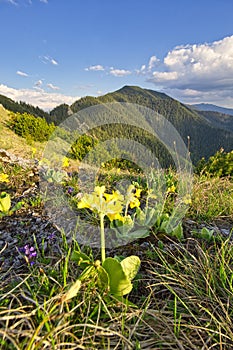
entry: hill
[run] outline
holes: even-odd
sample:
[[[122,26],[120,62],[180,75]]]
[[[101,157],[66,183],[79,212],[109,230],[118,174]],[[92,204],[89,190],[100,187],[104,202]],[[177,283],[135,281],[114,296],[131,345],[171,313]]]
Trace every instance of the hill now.
[[[221,148],[223,148],[227,151],[231,151],[233,148],[233,133],[225,127],[223,129],[218,117],[218,120],[214,122],[209,120],[206,115],[190,108],[165,94],[150,90],[134,86],[124,86],[124,87],[114,92],[98,97],[93,97],[89,96],[82,98],[75,102],[70,106],[65,105],[59,106],[51,112],[55,125],[59,119],[59,122],[63,120],[71,115],[71,113],[76,113],[83,109],[94,105],[113,102],[125,102],[137,104],[147,107],[161,114],[171,122],[180,134],[186,144],[188,135],[191,140],[190,150],[192,161],[195,163],[203,157],[207,158],[212,155]],[[148,136],[142,134],[140,140],[147,138]],[[147,141],[151,143],[152,139]],[[128,133],[126,129],[124,133]],[[133,133],[130,129],[129,133]]]
[[[42,153],[45,143],[35,142],[32,145],[28,144],[26,139],[19,136],[12,130],[7,126],[8,120],[9,122],[10,114],[8,110],[6,110],[0,103],[0,130],[1,134],[0,141],[0,149],[8,150],[9,151],[13,153],[14,155],[28,159],[32,158],[33,148],[36,149],[36,157],[39,159],[42,154]]]
[[[135,86],[125,86],[118,90],[99,97],[86,96],[78,100],[71,105],[63,104],[55,108],[48,114],[39,108],[20,102],[16,102],[4,96],[0,95],[0,104],[2,101],[3,106],[11,111],[23,113],[26,112],[38,117],[43,117],[49,122],[53,122],[58,125],[69,116],[91,106],[114,102],[124,102],[141,105],[157,112],[166,118],[172,123],[183,139],[186,145],[188,145],[188,136],[190,139],[190,152],[193,163],[197,163],[202,157],[208,158],[222,148],[227,152],[233,149],[233,120],[231,116],[224,114],[219,114],[218,112],[200,111],[195,110],[185,105],[163,93],[157,92],[153,90],[145,89]],[[119,124],[111,135],[113,137],[119,137],[129,139],[134,139],[152,150],[159,159],[163,158],[162,164],[164,165],[170,162],[166,148],[148,133],[144,132],[138,127],[126,126],[131,115],[124,115],[125,125]],[[103,141],[109,138],[109,128],[106,126],[94,130],[90,133],[95,138]],[[4,123],[4,135],[8,135],[9,131]],[[145,120],[141,120],[142,124],[146,121],[146,117],[142,116]],[[6,138],[4,137],[1,143],[6,143]],[[14,144],[13,140],[7,143]],[[108,123],[106,118],[106,125]]]
[[[199,111],[197,112],[212,124],[212,126],[229,131],[233,132],[233,116],[228,114],[211,111]]]
[[[44,118],[49,122],[51,122],[51,118],[50,114],[38,107],[34,107],[34,106],[21,101],[20,102],[16,102],[13,100],[3,95],[0,95],[0,103],[3,107],[9,111],[16,113],[16,112],[23,113],[28,113],[36,117],[40,117]]]

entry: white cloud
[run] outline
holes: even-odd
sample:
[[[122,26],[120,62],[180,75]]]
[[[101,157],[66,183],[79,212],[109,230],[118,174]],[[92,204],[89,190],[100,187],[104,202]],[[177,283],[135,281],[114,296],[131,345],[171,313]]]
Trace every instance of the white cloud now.
[[[95,65],[85,68],[85,71],[104,71],[104,67],[101,65]]]
[[[33,84],[35,85],[33,86],[40,87],[43,85],[43,81],[41,79],[37,81]]]
[[[18,70],[16,73],[18,75],[24,77],[28,77],[28,74],[24,72]]]
[[[136,74],[141,75],[145,75],[150,73],[155,66],[159,64],[160,60],[154,55],[149,58],[148,65],[144,64],[142,65],[140,69],[136,69]]]
[[[158,64],[159,60],[155,55],[153,56],[151,56],[149,60],[148,66],[148,70],[151,71],[154,67],[156,64],[157,62]]]
[[[71,104],[75,101],[79,99],[80,97],[67,96],[59,93],[50,93],[46,92],[41,89],[39,91],[31,89],[18,89],[12,88],[2,84],[0,84],[0,94],[4,95],[16,101],[23,101],[25,102],[44,109],[44,110],[48,110],[53,108],[63,103]]]
[[[206,102],[224,105],[233,106],[233,35],[220,40],[208,43],[178,46],[166,54],[162,62],[156,64],[156,68],[147,71],[147,81],[154,83],[156,87],[162,89],[166,93],[185,102],[190,102],[191,99],[195,102]],[[149,68],[151,58],[148,67]]]
[[[105,67],[101,65],[93,65],[83,69],[86,71],[105,71],[112,75],[116,77],[121,77],[126,76],[130,74],[132,74],[132,72],[128,70],[122,69],[116,69],[113,67]]]
[[[50,62],[54,65],[58,65],[58,63],[55,59],[51,59]]]
[[[7,2],[13,5],[18,5],[18,3],[16,1],[12,0],[6,0]]]
[[[46,63],[51,63],[53,65],[58,65],[58,62],[53,58],[49,56],[43,56],[41,57],[40,57],[43,63],[48,64]]]
[[[174,71],[175,72],[153,72],[153,75],[155,79],[156,80],[160,82],[161,81],[163,82],[170,81],[168,82],[176,80],[178,77],[178,73]]]
[[[115,69],[112,67],[111,66],[110,73],[110,74],[116,77],[121,77],[126,76],[131,74],[131,71],[123,69]]]
[[[217,91],[217,92],[213,90],[211,91],[201,91],[189,89],[185,89],[181,90],[182,89],[167,88],[167,89],[163,91],[168,94],[170,96],[184,103],[188,103],[192,104],[197,103],[209,103],[217,105],[228,108],[233,108],[233,97],[232,90],[221,90]]]
[[[48,2],[48,0],[38,0],[41,2],[47,4]]]
[[[233,36],[230,36],[218,41],[211,43],[189,45],[176,47],[166,55],[163,62],[163,66],[160,67],[160,70],[153,71],[152,75],[149,79],[149,81],[162,85],[165,87],[185,89],[196,89],[201,91],[212,90],[223,88],[233,88]]]
[[[53,90],[59,90],[60,88],[59,87],[52,84],[53,83],[48,83],[47,86],[48,87]]]

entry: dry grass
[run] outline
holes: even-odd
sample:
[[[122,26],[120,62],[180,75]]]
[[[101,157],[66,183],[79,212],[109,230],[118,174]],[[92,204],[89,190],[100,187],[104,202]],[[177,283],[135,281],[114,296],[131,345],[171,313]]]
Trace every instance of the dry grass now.
[[[217,218],[224,218],[233,219],[233,180],[229,177],[200,177],[196,176],[195,178],[193,191],[192,194],[192,204],[188,213],[189,217],[197,218],[200,220],[213,220]]]

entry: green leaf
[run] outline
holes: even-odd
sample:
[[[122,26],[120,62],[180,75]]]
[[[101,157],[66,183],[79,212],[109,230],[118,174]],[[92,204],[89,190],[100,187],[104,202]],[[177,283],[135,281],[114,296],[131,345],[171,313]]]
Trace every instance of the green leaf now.
[[[105,269],[101,266],[98,266],[97,269],[98,275],[98,279],[97,283],[99,288],[103,290],[104,290],[108,289],[110,285],[109,276]]]
[[[23,202],[20,202],[16,203],[16,205],[11,209],[11,213],[13,213],[13,212],[18,210],[21,209],[21,208],[23,204]]]
[[[149,230],[148,228],[141,228],[143,229],[134,230],[136,231],[129,232],[129,234],[127,238],[131,241],[132,240],[136,240],[136,239],[148,237],[150,235]]]
[[[160,214],[160,211],[155,209],[156,208],[147,208],[144,210],[139,209],[141,208],[137,208],[136,212],[137,214],[137,218],[139,222],[140,225],[147,226],[151,226],[156,223],[157,220]]]
[[[121,261],[121,265],[126,276],[129,280],[132,280],[136,275],[140,267],[140,261],[139,257],[133,255],[131,256],[130,256]]]
[[[11,200],[10,195],[5,192],[2,192],[0,196],[0,211],[5,213],[8,212],[11,206]]]
[[[175,237],[180,240],[184,238],[183,233],[183,228],[181,223],[179,223],[173,230],[171,233],[172,236]]]
[[[108,273],[110,285],[110,291],[113,295],[120,296],[130,293],[133,287],[130,281],[126,276],[123,269],[122,265],[116,259],[109,257],[110,258],[106,258],[103,264],[103,267],[106,271]]]
[[[113,221],[110,225],[111,228],[115,231],[117,238],[122,238],[127,237],[134,226],[134,222],[132,219],[132,221],[128,223],[124,223],[118,220],[115,220],[113,224]]]
[[[78,265],[82,268],[84,268],[90,265],[91,261],[91,259],[85,254],[79,251],[76,251],[74,250],[71,255],[71,259],[72,261],[76,261]]]

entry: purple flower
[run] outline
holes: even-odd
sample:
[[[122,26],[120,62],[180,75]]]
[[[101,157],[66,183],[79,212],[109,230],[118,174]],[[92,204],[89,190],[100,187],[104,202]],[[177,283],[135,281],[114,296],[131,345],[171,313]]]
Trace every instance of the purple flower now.
[[[55,233],[51,233],[48,237],[49,240],[53,240],[55,237]]]
[[[74,188],[72,187],[68,187],[67,193],[70,194],[72,194],[74,192]]]
[[[20,247],[18,250],[24,254],[25,256],[26,261],[32,265],[35,263],[33,260],[35,257],[36,259],[37,253],[34,247],[33,246],[29,246],[27,243],[24,247]]]

